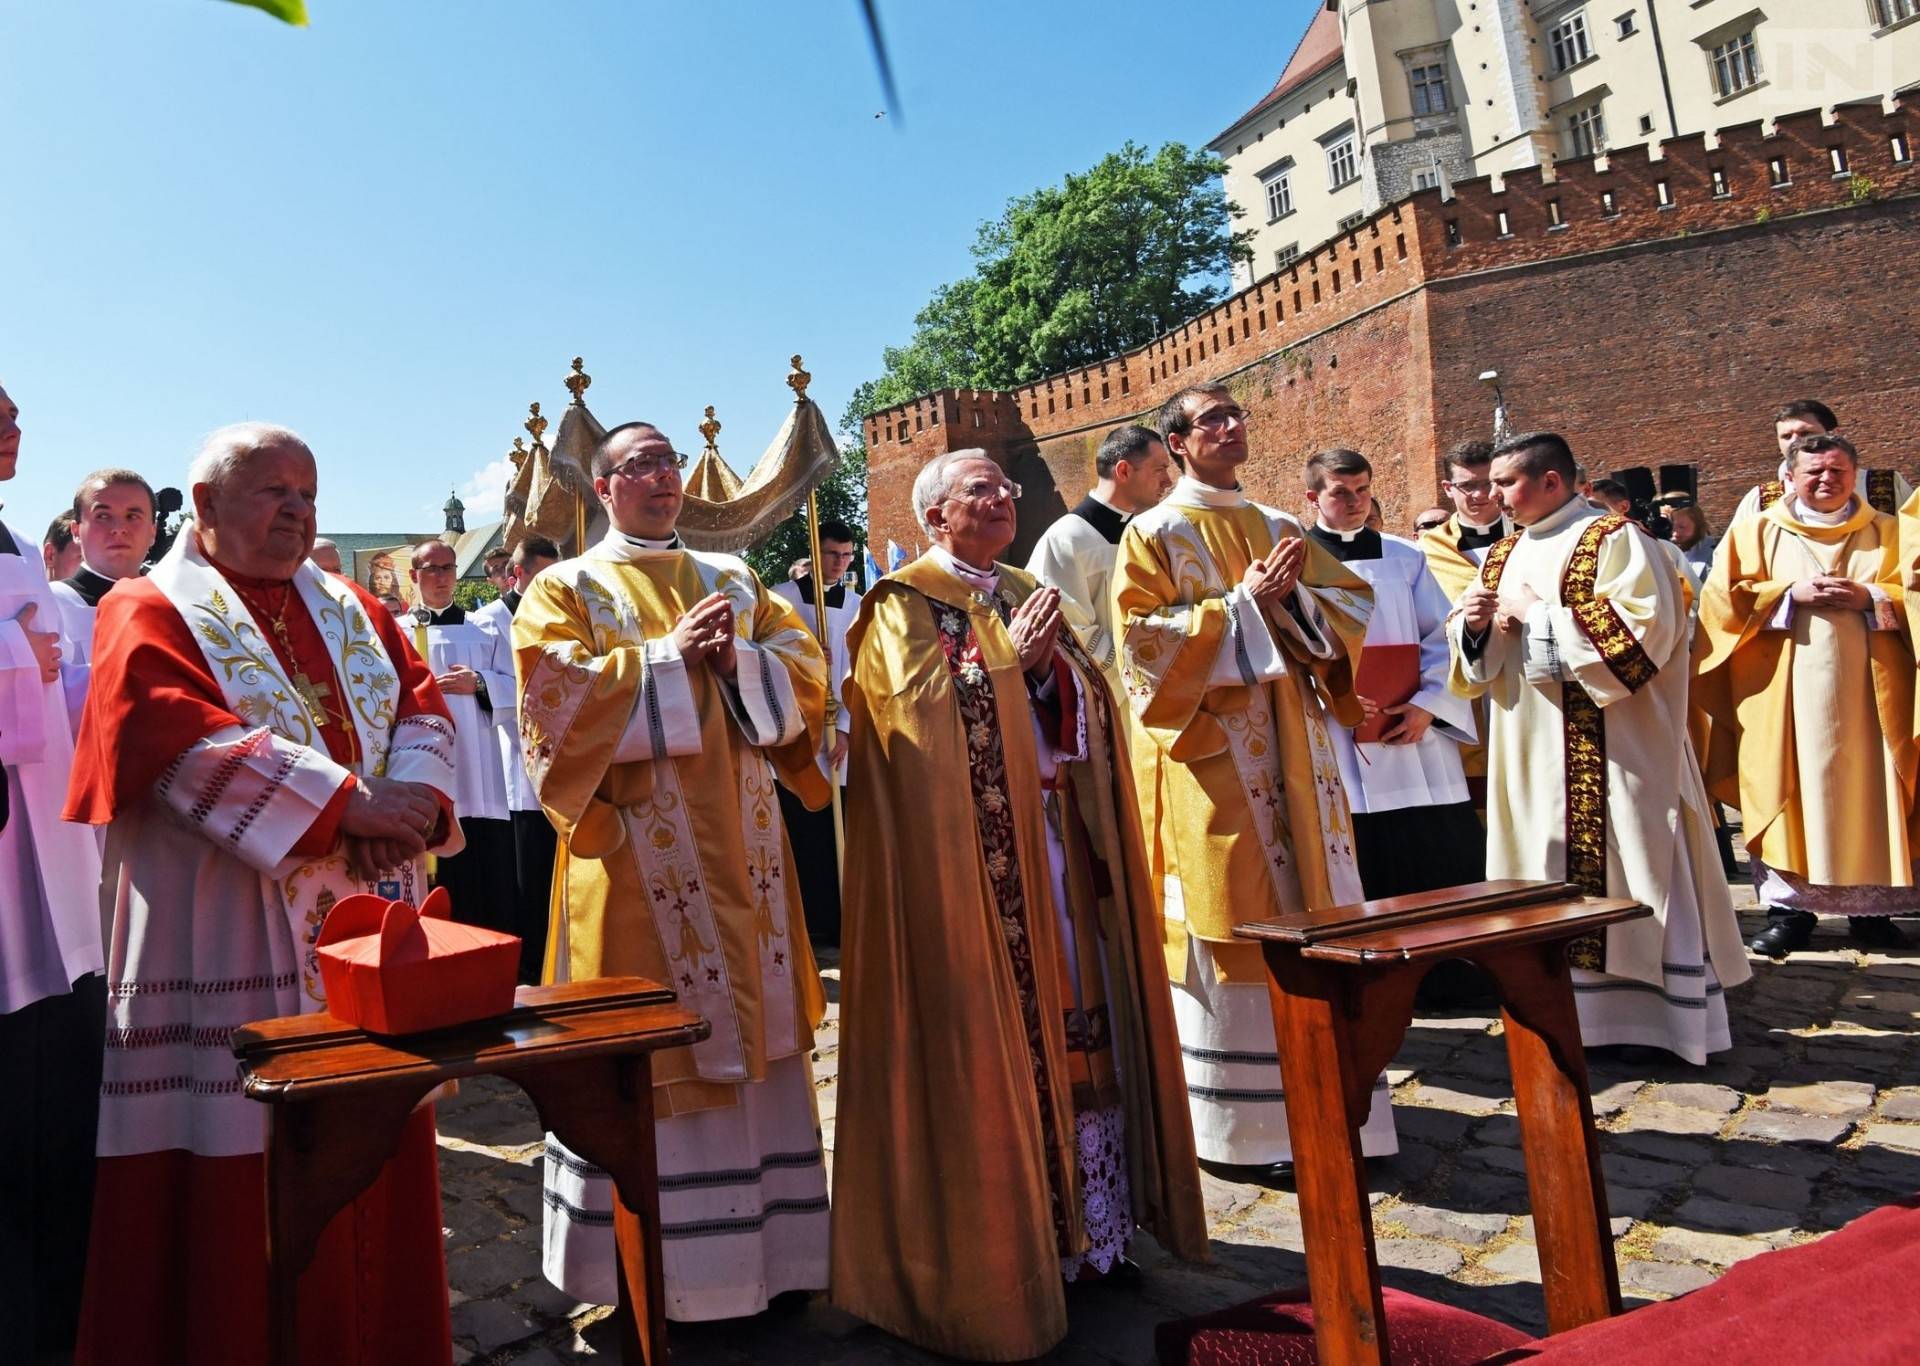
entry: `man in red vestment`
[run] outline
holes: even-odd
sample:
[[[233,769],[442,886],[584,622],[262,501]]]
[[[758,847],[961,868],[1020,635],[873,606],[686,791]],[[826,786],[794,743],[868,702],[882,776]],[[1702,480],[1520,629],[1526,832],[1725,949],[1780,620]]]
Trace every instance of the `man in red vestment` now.
[[[108,827],[102,902],[111,917],[107,1046],[101,1102],[94,1226],[77,1361],[84,1363],[264,1362],[266,1354],[263,1161],[264,1109],[240,1094],[228,1036],[240,1023],[325,1008],[312,941],[337,898],[363,889],[418,901],[426,887],[422,854],[454,847],[452,725],[431,677],[372,595],[308,562],[315,532],[316,466],[307,445],[287,429],[243,423],[212,435],[190,471],[195,520],[148,577],[122,583],[99,610],[93,687],[83,714],[65,818]],[[446,1363],[451,1356],[432,1111],[422,1106],[378,1180],[331,1224],[300,1286],[302,1359],[318,1363]]]

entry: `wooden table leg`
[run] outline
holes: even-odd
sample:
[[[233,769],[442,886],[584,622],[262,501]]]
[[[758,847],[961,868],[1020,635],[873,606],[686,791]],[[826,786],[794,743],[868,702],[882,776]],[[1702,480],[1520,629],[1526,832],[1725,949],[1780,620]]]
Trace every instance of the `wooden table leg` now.
[[[397,1146],[413,1109],[427,1088],[412,1085],[365,1092],[338,1100],[310,1100],[269,1106],[264,1171],[266,1194],[266,1252],[268,1272],[268,1349],[272,1366],[299,1366],[298,1284],[328,1223],[374,1180]]]
[[[579,1156],[608,1172],[615,1182],[614,1226],[619,1292],[613,1321],[623,1360],[634,1366],[663,1366],[668,1357],[655,1135],[648,1055],[637,1055],[553,1066],[512,1077],[534,1101],[543,1125]]]
[[[1562,942],[1487,954],[1480,959],[1500,988],[1507,1048],[1514,1087],[1550,1332],[1559,1333],[1621,1312],[1620,1295],[1598,1141],[1593,1122],[1585,1057]]]
[[[1344,971],[1307,962],[1289,948],[1266,947],[1285,1106],[1302,1221],[1318,1358],[1322,1366],[1384,1366],[1388,1359],[1384,1314],[1359,1128],[1350,1118],[1352,1054],[1340,1045],[1349,1024]],[[1357,1081],[1370,1095],[1373,1075]]]

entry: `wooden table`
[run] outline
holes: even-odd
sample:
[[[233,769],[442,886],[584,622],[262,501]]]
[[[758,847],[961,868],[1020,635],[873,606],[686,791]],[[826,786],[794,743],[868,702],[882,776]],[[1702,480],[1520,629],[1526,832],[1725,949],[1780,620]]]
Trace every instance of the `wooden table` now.
[[[579,1155],[610,1173],[631,1220],[615,1218],[621,1297],[617,1312],[623,1360],[657,1366],[667,1359],[650,1061],[652,1051],[703,1041],[711,1026],[667,989],[640,978],[608,978],[520,990],[514,1010],[502,1016],[423,1035],[380,1039],[323,1014],[288,1017],[246,1025],[233,1033],[246,1095],[269,1105],[266,1179],[270,1357],[275,1366],[298,1366],[297,1285],[329,1220],[370,1184],[394,1150],[411,1112],[429,1091],[448,1080],[488,1073],[510,1078],[532,1099],[543,1126]]]
[[[1411,1019],[1416,987],[1440,959],[1467,958],[1487,973],[1500,999],[1551,1332],[1559,1332],[1619,1312],[1620,1302],[1607,1205],[1567,955],[1569,941],[1652,911],[1633,901],[1587,897],[1568,884],[1499,880],[1239,925],[1235,934],[1260,942],[1267,967],[1304,1235],[1318,1356],[1323,1366],[1377,1366],[1390,1360],[1360,1134],[1376,1079],[1397,1052]]]

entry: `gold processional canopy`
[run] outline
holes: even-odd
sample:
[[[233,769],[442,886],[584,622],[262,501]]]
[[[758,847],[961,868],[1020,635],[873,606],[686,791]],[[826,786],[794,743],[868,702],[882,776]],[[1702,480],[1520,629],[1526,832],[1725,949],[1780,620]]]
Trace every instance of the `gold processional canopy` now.
[[[839,451],[824,413],[805,393],[811,378],[796,354],[787,381],[796,399],[777,435],[743,481],[721,458],[716,439],[721,427],[710,405],[699,429],[706,445],[687,474],[679,531],[689,548],[738,554],[765,537],[801,505],[838,462]],[[510,455],[515,466],[506,500],[505,544],[510,548],[529,535],[547,536],[572,555],[605,533],[606,517],[592,490],[589,461],[606,430],[585,405],[582,397],[591,382],[578,356],[565,383],[572,396],[550,449],[542,440],[549,423],[534,402],[525,425],[533,444],[527,449],[517,437]]]

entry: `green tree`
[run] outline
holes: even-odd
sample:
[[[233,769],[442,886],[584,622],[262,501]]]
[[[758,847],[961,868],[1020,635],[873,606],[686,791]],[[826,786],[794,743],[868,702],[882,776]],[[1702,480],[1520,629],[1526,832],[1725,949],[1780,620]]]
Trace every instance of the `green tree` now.
[[[822,519],[846,521],[856,532],[856,554],[865,545],[866,501],[866,449],[863,441],[842,442],[840,462],[816,490],[816,500]],[[745,558],[761,579],[771,587],[787,580],[789,567],[795,560],[811,556],[810,538],[804,507],[776,527],[764,540],[747,551]]]
[[[1235,233],[1231,221],[1242,212],[1224,197],[1219,158],[1171,142],[1152,154],[1131,141],[1086,172],[1011,200],[998,219],[982,224],[973,247],[974,274],[940,287],[916,316],[914,337],[904,346],[885,349],[882,376],[855,392],[861,414],[947,387],[1007,388],[1140,346],[1226,297],[1233,261],[1250,259],[1249,231]]]

